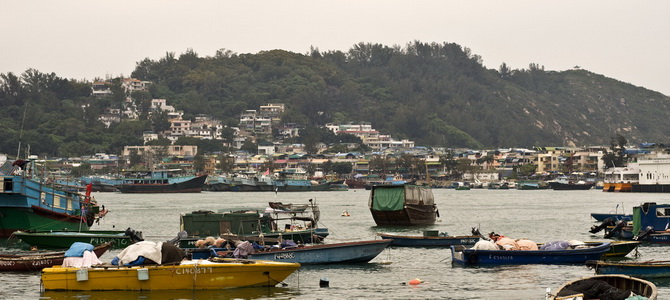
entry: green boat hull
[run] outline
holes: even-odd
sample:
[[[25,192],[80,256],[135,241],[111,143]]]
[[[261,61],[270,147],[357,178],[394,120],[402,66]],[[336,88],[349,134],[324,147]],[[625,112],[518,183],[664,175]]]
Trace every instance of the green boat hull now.
[[[47,231],[29,232],[20,231],[13,233],[15,237],[20,239],[25,243],[43,249],[68,249],[73,243],[78,242],[89,243],[93,245],[97,245],[109,242],[112,243],[112,249],[122,249],[134,243],[129,236],[125,235],[125,231],[85,231],[81,232],[71,231],[59,231],[51,232]]]
[[[2,228],[1,237],[9,237],[14,232],[18,230],[34,229],[37,230],[79,230],[86,231],[90,228],[86,223],[77,218],[69,218],[59,214],[55,214],[51,212],[41,211],[39,209],[15,207],[0,207],[0,228]]]

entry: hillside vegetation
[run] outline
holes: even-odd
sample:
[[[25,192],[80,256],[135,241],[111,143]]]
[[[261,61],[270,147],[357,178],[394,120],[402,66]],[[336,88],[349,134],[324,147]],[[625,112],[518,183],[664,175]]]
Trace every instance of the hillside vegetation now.
[[[139,121],[126,120],[107,129],[96,118],[108,107],[121,108],[124,98],[119,86],[113,86],[113,96],[102,99],[90,98],[90,83],[69,80],[30,69],[20,76],[10,73],[0,75],[0,117],[2,145],[0,152],[15,153],[21,131],[25,101],[29,102],[21,141],[30,144],[34,153],[56,156],[80,155],[96,152],[118,152],[124,145],[141,144],[142,131],[162,129],[160,122],[148,119],[147,104],[151,98],[167,98],[169,104],[185,112],[185,119],[200,114],[208,114],[236,127],[240,113],[270,103],[285,103],[287,110],[281,122],[308,125],[322,125],[326,123],[371,122],[374,128],[397,139],[407,138],[416,141],[417,145],[449,147],[507,147],[608,145],[612,136],[620,133],[631,142],[666,142],[668,138],[670,97],[584,70],[546,71],[540,64],[530,64],[527,69],[510,69],[504,64],[497,70],[484,68],[480,57],[461,45],[450,43],[423,43],[416,40],[402,47],[363,43],[355,45],[347,52],[312,49],[304,55],[281,50],[266,51],[255,54],[239,54],[223,49],[211,56],[202,57],[190,49],[179,55],[168,53],[163,58],[140,60],[130,77],[154,82],[149,92],[132,94],[142,114]]]

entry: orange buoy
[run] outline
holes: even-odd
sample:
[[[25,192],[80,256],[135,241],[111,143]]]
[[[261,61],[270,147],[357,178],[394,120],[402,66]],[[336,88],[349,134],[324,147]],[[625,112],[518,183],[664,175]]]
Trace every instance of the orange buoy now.
[[[418,285],[423,282],[419,279],[416,278],[411,280],[407,283],[410,285]]]

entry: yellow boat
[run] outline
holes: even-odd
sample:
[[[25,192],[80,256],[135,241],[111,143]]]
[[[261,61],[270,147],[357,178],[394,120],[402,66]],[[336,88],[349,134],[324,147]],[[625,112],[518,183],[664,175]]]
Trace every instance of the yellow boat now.
[[[158,290],[196,290],[219,289],[254,286],[273,286],[281,282],[301,266],[297,263],[284,263],[278,262],[229,259],[220,259],[215,261],[201,260],[184,261],[179,265],[151,265],[127,267],[107,265],[88,268],[66,268],[57,266],[43,269],[41,276],[42,286],[45,291],[53,290],[72,291],[137,290],[141,291]]]

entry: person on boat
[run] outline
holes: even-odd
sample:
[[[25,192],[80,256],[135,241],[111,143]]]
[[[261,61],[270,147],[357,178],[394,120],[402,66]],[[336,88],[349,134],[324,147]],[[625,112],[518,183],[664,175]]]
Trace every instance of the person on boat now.
[[[492,232],[489,236],[494,243],[500,248],[504,250],[519,250],[520,248],[518,244],[517,244],[515,240],[499,234]]]
[[[350,215],[347,210],[344,210],[341,215],[342,216],[344,216],[349,217]]]

